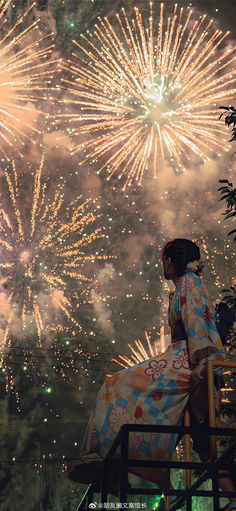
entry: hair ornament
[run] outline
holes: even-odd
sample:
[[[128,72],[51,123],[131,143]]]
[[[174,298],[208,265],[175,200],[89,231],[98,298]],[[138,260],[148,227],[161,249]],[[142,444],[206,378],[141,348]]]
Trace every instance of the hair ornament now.
[[[195,260],[188,263],[186,267],[186,270],[192,272],[197,272],[202,270],[205,264],[205,260],[201,259],[197,260]]]

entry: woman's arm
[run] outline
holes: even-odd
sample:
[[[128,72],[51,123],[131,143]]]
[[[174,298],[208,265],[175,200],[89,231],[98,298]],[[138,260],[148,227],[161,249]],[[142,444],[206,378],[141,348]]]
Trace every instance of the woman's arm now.
[[[180,285],[179,302],[179,307],[182,319],[188,339],[188,346],[190,365],[192,364],[192,368],[204,360],[224,360],[226,355],[214,321],[211,313],[208,295],[205,286],[197,275],[191,272],[184,274]]]
[[[180,283],[179,296],[179,309],[185,329],[187,337],[187,344],[189,356],[190,369],[192,369],[191,378],[190,402],[194,414],[199,422],[203,422],[208,414],[208,389],[206,376],[207,360],[224,360],[226,355],[224,350],[214,321],[212,317],[211,308],[206,288],[198,276],[191,272],[184,275]],[[220,373],[222,372],[221,368],[217,368],[215,372]]]

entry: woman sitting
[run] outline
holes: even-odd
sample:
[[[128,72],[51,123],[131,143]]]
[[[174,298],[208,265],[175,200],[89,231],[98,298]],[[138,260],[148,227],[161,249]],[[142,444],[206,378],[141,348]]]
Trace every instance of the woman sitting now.
[[[180,425],[185,410],[190,400],[192,413],[198,423],[203,423],[208,414],[206,364],[208,360],[225,360],[225,353],[211,311],[211,306],[205,285],[200,276],[203,265],[201,260],[199,246],[187,239],[175,239],[166,244],[162,252],[162,261],[165,279],[174,281],[175,291],[171,295],[169,310],[169,323],[171,330],[172,342],[165,352],[129,368],[116,373],[106,379],[99,392],[87,429],[83,446],[83,456],[105,458],[122,424],[168,425]],[[152,460],[169,460],[175,448],[177,435],[166,433],[159,434],[134,432],[129,434],[129,457],[133,459]],[[143,468],[132,468],[132,473],[155,483],[164,490],[171,488],[169,473],[167,469]],[[228,491],[234,491],[234,486],[225,471],[220,481],[222,487]],[[236,498],[231,500],[228,510],[236,509]],[[218,426],[222,425],[218,417]]]

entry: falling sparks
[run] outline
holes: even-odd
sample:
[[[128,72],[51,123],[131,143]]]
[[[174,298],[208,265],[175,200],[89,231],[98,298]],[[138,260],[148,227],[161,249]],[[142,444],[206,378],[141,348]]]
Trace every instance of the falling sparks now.
[[[17,338],[23,337],[21,331],[27,336],[32,336],[35,329],[40,346],[43,338],[51,333],[69,332],[71,337],[81,330],[81,326],[77,317],[79,305],[89,300],[91,284],[95,285],[95,275],[86,275],[85,262],[92,264],[96,260],[108,259],[105,255],[91,253],[90,247],[98,238],[103,236],[102,227],[95,228],[94,224],[96,220],[98,208],[97,200],[88,200],[82,202],[81,196],[69,203],[65,200],[64,184],[57,186],[53,195],[49,194],[47,184],[42,175],[44,158],[35,172],[32,193],[29,202],[25,200],[23,180],[18,175],[15,163],[5,170],[7,193],[1,198],[7,206],[0,209],[0,236],[1,258],[0,266],[1,286],[1,299],[4,305],[6,313],[6,324],[3,334],[1,345],[1,353],[7,352],[12,334],[16,334],[17,327]]]
[[[47,40],[54,34],[38,35],[38,19],[27,25],[26,20],[32,12],[36,4],[32,2],[22,14],[18,16],[13,26],[8,26],[8,11],[13,5],[13,0],[0,0],[0,30],[1,34],[0,45],[0,150],[2,157],[9,161],[13,151],[21,155],[25,144],[32,139],[32,131],[35,135],[41,133],[36,126],[36,119],[40,113],[37,104],[40,99],[45,101],[51,83],[52,73],[51,65],[56,63],[50,59],[54,45]]]
[[[128,355],[119,354],[117,359],[113,358],[112,361],[124,368],[132,367],[133,366],[148,359],[156,356],[161,353],[165,351],[165,341],[164,328],[162,327],[160,331],[160,338],[152,342],[146,330],[145,332],[146,346],[141,340],[137,339],[134,343],[135,347],[134,348],[131,344],[127,344],[132,354]]]
[[[205,15],[194,21],[193,10],[186,13],[175,5],[172,17],[166,17],[163,3],[160,7],[159,18],[151,1],[149,21],[148,25],[139,8],[135,8],[135,15],[133,19],[129,19],[124,9],[117,16],[116,27],[106,18],[99,18],[93,33],[81,36],[81,42],[74,41],[78,52],[73,53],[74,59],[64,66],[71,72],[73,79],[61,79],[70,97],[62,100],[67,109],[78,106],[78,113],[68,111],[60,114],[61,119],[68,119],[68,131],[74,136],[75,144],[72,153],[82,152],[85,156],[81,163],[88,161],[99,166],[98,174],[106,169],[109,180],[113,175],[124,181],[124,188],[135,183],[140,185],[146,172],[156,177],[166,159],[176,172],[184,172],[192,161],[204,162],[216,155],[220,156],[219,147],[227,148],[225,131],[217,117],[216,111],[223,99],[227,101],[235,96],[236,71],[235,66],[235,49],[224,48],[223,44],[229,33],[213,29],[213,20],[209,20]]]

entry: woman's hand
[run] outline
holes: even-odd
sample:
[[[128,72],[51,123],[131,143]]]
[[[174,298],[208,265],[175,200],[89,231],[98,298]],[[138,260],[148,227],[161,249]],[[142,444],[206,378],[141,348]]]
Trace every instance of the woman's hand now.
[[[197,367],[193,370],[191,374],[190,380],[194,385],[198,384],[205,378],[206,374],[206,360],[204,359],[200,361]]]

